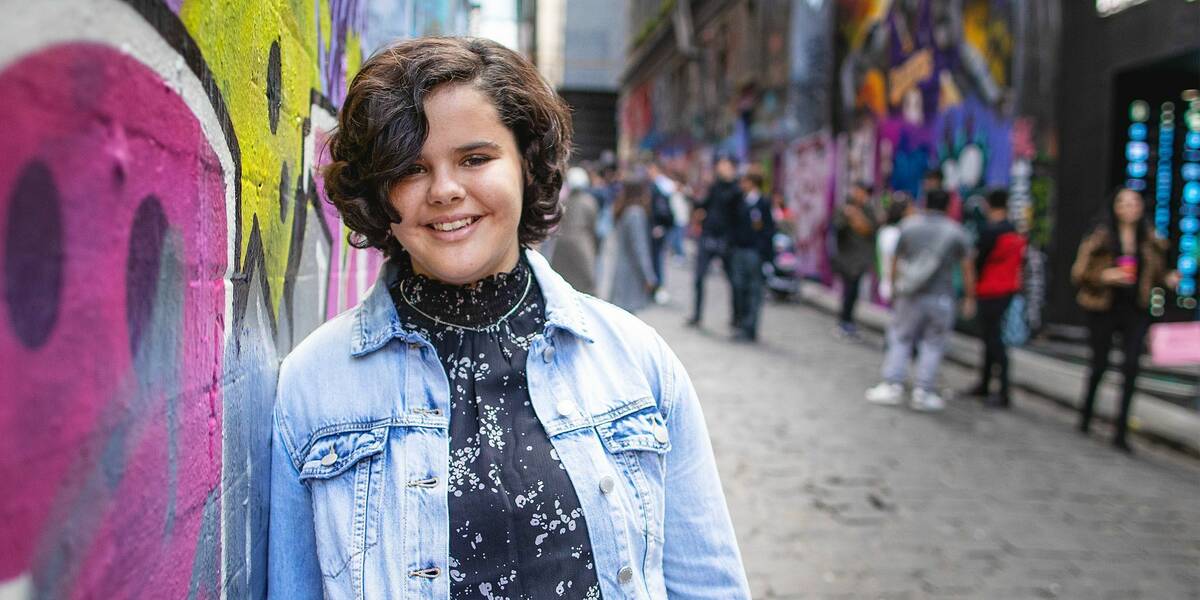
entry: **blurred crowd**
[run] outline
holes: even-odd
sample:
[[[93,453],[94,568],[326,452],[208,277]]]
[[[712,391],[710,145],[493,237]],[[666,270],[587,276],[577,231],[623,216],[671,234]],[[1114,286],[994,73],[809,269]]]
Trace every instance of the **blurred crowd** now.
[[[765,293],[779,285],[795,286],[794,272],[782,284],[771,284],[784,269],[776,268],[780,249],[786,250],[787,225],[791,220],[781,194],[766,194],[763,174],[726,156],[718,157],[699,185],[690,184],[682,173],[668,167],[656,157],[650,156],[623,168],[610,161],[583,164],[569,169],[563,191],[565,214],[555,236],[542,247],[556,270],[581,291],[600,296],[633,313],[653,303],[664,304],[670,300],[665,285],[667,260],[694,261],[692,310],[688,322],[695,327],[702,323],[706,278],[714,263],[718,263],[730,290],[732,308],[729,323],[733,340],[755,342]],[[694,240],[694,253],[685,249],[685,239]]]
[[[946,406],[937,378],[948,340],[957,326],[974,332],[984,342],[977,384],[957,395],[978,398],[988,407],[1005,408],[1011,404],[1008,322],[1021,319],[1019,302],[1027,242],[1010,219],[1009,192],[1001,187],[965,199],[944,186],[942,173],[934,169],[924,175],[918,196],[855,182],[837,203],[830,233],[830,263],[841,297],[834,337],[852,341],[861,339],[854,311],[864,295],[891,309],[879,384],[866,391],[868,401],[888,405],[907,404],[916,411],[937,412]],[[724,280],[730,293],[729,333],[734,341],[755,343],[765,295],[795,296],[806,273],[797,272],[791,228],[793,219],[781,193],[765,191],[763,173],[728,156],[718,156],[697,185],[653,155],[621,169],[612,160],[570,168],[564,188],[566,214],[555,235],[543,248],[555,269],[581,291],[600,296],[631,312],[670,301],[664,285],[670,258],[692,266],[689,326],[703,327],[706,286]],[[1107,369],[1114,336],[1121,341],[1123,384],[1114,444],[1127,452],[1127,423],[1149,323],[1149,289],[1171,284],[1179,275],[1166,268],[1166,248],[1147,221],[1144,198],[1137,190],[1118,188],[1079,247],[1071,278],[1080,291],[1076,299],[1089,320],[1090,369],[1081,404],[1080,432],[1089,432],[1098,387]],[[709,280],[715,263],[724,277]]]

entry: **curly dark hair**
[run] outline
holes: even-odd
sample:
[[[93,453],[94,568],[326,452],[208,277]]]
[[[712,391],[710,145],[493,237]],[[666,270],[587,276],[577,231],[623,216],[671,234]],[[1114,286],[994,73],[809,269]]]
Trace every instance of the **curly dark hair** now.
[[[429,37],[398,42],[375,53],[364,64],[351,83],[339,114],[338,127],[328,140],[331,162],[323,168],[325,192],[349,229],[348,243],[358,248],[376,247],[391,257],[403,250],[390,234],[389,224],[401,220],[387,199],[392,186],[417,159],[429,132],[423,104],[433,90],[442,84],[467,83],[475,86],[493,102],[504,125],[512,131],[521,154],[524,177],[522,212],[518,230],[519,243],[524,247],[544,240],[563,215],[558,196],[570,152],[571,124],[569,109],[530,62],[517,53],[491,40],[463,37]]]

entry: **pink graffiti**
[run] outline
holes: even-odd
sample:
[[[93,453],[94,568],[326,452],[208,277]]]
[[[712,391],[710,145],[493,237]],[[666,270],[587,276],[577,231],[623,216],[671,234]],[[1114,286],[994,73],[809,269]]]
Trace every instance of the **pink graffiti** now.
[[[219,582],[219,560],[196,555],[219,553],[219,525],[205,524],[217,539],[201,539],[207,503],[218,502],[221,470],[221,386],[227,231],[222,167],[190,108],[157,74],[133,58],[106,46],[80,43],[54,47],[27,56],[0,72],[0,129],[6,136],[6,157],[0,168],[0,360],[4,401],[0,405],[0,478],[7,486],[0,500],[0,582],[21,576],[32,578],[38,597],[186,597],[191,590],[206,598],[218,590],[195,581],[197,565],[205,565],[204,581]]]
[[[382,254],[375,250],[359,250],[349,246],[345,240],[345,232],[337,209],[327,200],[320,168],[329,163],[328,140],[330,132],[315,128],[314,139],[318,154],[311,169],[311,173],[322,212],[322,219],[330,231],[331,239],[326,297],[326,319],[331,318],[355,305],[374,281],[383,260]],[[360,269],[366,272],[361,279],[358,274]]]
[[[795,217],[795,234],[799,267],[804,274],[824,277],[828,275],[828,260],[825,239],[831,217],[833,161],[832,146],[826,133],[818,133],[795,142],[785,153],[783,164],[783,187],[785,195]]]

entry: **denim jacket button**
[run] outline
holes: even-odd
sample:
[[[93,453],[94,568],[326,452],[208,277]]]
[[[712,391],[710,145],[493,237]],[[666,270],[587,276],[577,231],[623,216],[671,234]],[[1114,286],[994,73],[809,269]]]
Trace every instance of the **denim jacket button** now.
[[[602,493],[607,495],[607,494],[611,493],[615,486],[615,482],[612,476],[603,476],[600,480],[599,484],[599,488]]]
[[[656,440],[661,443],[667,443],[669,439],[669,434],[666,428],[660,425],[655,427],[654,430],[653,435]]]
[[[338,460],[338,456],[335,451],[331,451],[323,457],[322,456],[321,463],[322,465],[327,467],[332,465]]]
[[[547,346],[543,351],[542,355],[545,362],[548,363],[553,362],[556,352],[555,348],[552,346]]]
[[[569,417],[577,413],[577,408],[574,403],[568,400],[562,400],[556,406],[557,412],[564,417]]]
[[[633,570],[630,566],[625,566],[619,570],[618,575],[618,579],[620,583],[625,584],[630,582],[633,578]]]

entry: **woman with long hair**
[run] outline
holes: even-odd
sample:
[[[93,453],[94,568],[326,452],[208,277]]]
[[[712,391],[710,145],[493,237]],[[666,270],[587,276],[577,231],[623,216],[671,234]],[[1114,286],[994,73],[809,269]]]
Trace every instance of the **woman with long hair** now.
[[[650,207],[652,195],[650,183],[640,180],[630,179],[623,182],[618,198],[614,206],[614,217],[616,221],[616,241],[611,290],[609,297],[612,303],[632,313],[650,304],[659,282],[656,276],[650,233]]]
[[[681,363],[653,330],[621,310],[572,289],[531,246],[544,239],[560,216],[559,191],[569,152],[571,129],[567,107],[526,59],[494,42],[468,38],[424,38],[397,43],[368,59],[351,84],[331,143],[325,190],[351,231],[351,244],[387,255],[377,282],[358,306],[319,327],[282,364],[274,412],[269,533],[268,596],[288,600],[316,598],[746,598],[750,597],[699,402]]]
[[[1138,191],[1123,187],[1115,190],[1103,212],[1099,223],[1081,242],[1071,273],[1072,282],[1079,287],[1077,302],[1086,313],[1089,332],[1090,370],[1081,409],[1080,432],[1089,432],[1098,387],[1109,365],[1109,356],[1114,334],[1121,334],[1123,358],[1122,370],[1123,382],[1119,412],[1115,418],[1114,446],[1124,451],[1130,450],[1126,437],[1128,419],[1146,335],[1150,322],[1149,304],[1153,287],[1177,284],[1178,274],[1166,269],[1166,241],[1158,238],[1145,217],[1144,199]]]

